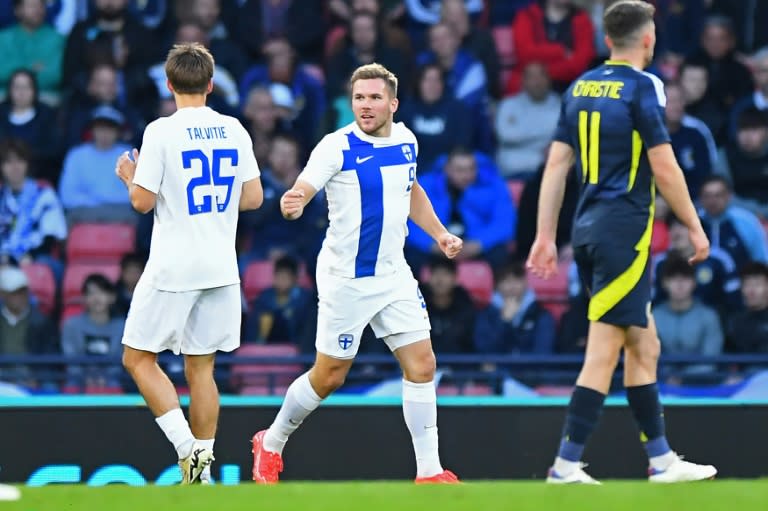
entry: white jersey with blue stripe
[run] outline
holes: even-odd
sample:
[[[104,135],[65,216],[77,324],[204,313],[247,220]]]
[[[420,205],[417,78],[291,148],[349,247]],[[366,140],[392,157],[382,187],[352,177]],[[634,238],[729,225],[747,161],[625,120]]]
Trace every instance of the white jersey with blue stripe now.
[[[417,142],[414,134],[402,123],[393,124],[390,137],[375,137],[365,134],[355,122],[323,137],[313,151],[305,168],[298,178],[309,183],[317,190],[325,188],[329,210],[329,226],[318,260],[317,271],[349,278],[388,275],[407,267],[403,252],[410,206],[411,189],[416,175]]]

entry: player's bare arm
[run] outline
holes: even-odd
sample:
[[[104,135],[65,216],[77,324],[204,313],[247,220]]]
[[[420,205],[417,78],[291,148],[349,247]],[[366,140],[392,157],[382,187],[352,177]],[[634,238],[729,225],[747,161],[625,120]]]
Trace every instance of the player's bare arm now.
[[[283,217],[288,220],[297,220],[303,213],[304,208],[309,201],[316,195],[317,191],[310,183],[302,180],[297,180],[293,187],[284,193],[280,200],[280,207]]]
[[[566,185],[567,176],[574,162],[574,152],[571,146],[559,141],[554,141],[551,145],[542,180],[539,201],[536,237],[528,258],[527,267],[536,275],[543,278],[548,278],[557,273],[557,248],[555,243],[558,220],[563,201]]]
[[[410,211],[409,218],[413,221],[433,238],[442,252],[450,259],[454,258],[461,252],[463,245],[463,241],[458,237],[449,233],[435,213],[431,202],[420,184],[415,180],[411,192]]]
[[[139,151],[134,148],[132,158],[127,151],[118,158],[115,171],[117,175],[126,186],[128,188],[130,201],[134,209],[140,213],[144,214],[150,211],[155,207],[156,199],[156,194],[140,186],[133,183],[139,156]]]
[[[648,149],[648,157],[657,186],[659,190],[679,220],[688,227],[690,239],[695,249],[695,254],[688,260],[691,265],[708,259],[710,245],[702,226],[699,217],[691,199],[683,173],[676,160],[671,144],[665,143]]]
[[[242,211],[259,209],[263,203],[263,190],[261,182],[259,178],[257,178],[244,182],[242,186],[242,191],[239,204],[239,210]]]

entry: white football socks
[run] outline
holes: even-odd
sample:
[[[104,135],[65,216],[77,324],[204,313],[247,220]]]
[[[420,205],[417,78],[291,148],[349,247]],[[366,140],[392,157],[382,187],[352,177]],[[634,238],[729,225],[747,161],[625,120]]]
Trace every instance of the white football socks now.
[[[443,469],[439,461],[437,419],[436,392],[434,381],[426,383],[414,383],[403,379],[403,412],[406,424],[411,434],[417,465],[417,477],[430,477],[442,473]]]
[[[312,388],[309,378],[308,373],[304,373],[289,386],[283,403],[274,421],[265,434],[263,443],[264,449],[281,454],[289,437],[301,424],[306,417],[319,406],[322,400]]]
[[[181,409],[176,408],[155,419],[157,423],[176,450],[179,459],[185,458],[191,454],[195,440],[188,423]]]

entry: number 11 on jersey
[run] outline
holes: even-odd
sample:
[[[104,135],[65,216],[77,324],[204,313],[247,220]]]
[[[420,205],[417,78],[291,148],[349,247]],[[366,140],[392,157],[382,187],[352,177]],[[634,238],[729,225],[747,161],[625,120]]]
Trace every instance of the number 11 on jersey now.
[[[183,168],[191,170],[193,161],[199,161],[201,166],[201,175],[193,178],[189,182],[187,187],[188,209],[190,215],[212,212],[213,195],[216,195],[216,211],[221,212],[225,211],[230,201],[233,184],[235,179],[234,175],[228,176],[221,176],[221,170],[222,160],[227,159],[232,167],[236,167],[238,163],[238,151],[234,149],[213,149],[211,159],[200,149],[181,152]],[[195,203],[194,190],[199,187],[209,187],[208,193],[203,195],[201,203]],[[215,190],[216,186],[226,186],[225,196],[222,200]]]
[[[583,110],[579,112],[579,150],[581,158],[583,181],[592,184],[597,184],[599,175],[599,148],[600,126],[601,116],[600,112],[590,112]]]

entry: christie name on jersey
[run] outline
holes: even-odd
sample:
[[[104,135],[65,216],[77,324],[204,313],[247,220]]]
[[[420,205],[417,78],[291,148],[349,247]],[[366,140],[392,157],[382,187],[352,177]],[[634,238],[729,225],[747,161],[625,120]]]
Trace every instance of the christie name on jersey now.
[[[190,140],[199,140],[222,139],[227,139],[226,127],[222,126],[214,126],[212,127],[200,127],[186,128]]]

